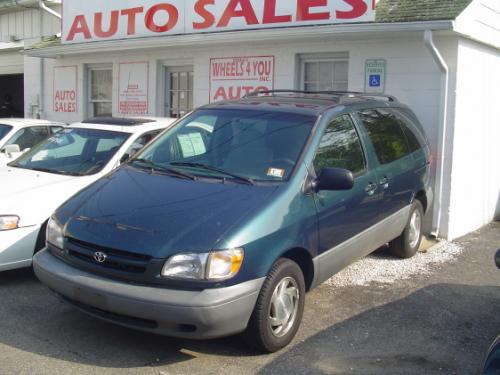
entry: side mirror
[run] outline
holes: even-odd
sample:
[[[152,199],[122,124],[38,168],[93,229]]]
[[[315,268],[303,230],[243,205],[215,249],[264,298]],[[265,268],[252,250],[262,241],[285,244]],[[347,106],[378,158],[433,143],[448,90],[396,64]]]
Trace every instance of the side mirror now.
[[[495,259],[495,260],[497,268],[499,268],[500,270],[500,249],[496,252]]]
[[[351,171],[345,169],[337,168],[323,168],[318,177],[313,183],[314,190],[317,192],[320,191],[332,191],[351,190],[354,186],[354,177]]]
[[[16,144],[12,144],[4,147],[4,149],[3,149],[7,157],[10,158],[16,153],[20,153],[21,151],[20,146]]]

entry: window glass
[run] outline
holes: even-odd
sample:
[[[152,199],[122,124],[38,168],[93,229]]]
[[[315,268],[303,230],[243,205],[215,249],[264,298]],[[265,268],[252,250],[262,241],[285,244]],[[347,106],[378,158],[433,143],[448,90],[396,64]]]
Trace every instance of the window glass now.
[[[112,116],[112,105],[113,85],[112,68],[91,68],[89,71],[89,117],[105,117]]]
[[[7,125],[0,124],[0,140],[4,138],[12,129],[12,127]]]
[[[378,159],[381,164],[387,164],[404,157],[410,153],[408,143],[398,120],[393,113],[382,109],[377,110],[370,110],[364,111],[359,114],[368,132],[370,138],[374,146]]]
[[[141,149],[153,139],[161,132],[160,128],[159,130],[156,130],[148,132],[137,138],[125,153],[126,154],[130,157],[134,155],[136,153]]]
[[[167,88],[165,110],[166,115],[172,117],[181,117],[193,109],[194,104],[193,101],[194,76],[192,69],[194,68],[187,66],[189,67],[180,67],[166,68],[166,80],[167,78],[166,86]]]
[[[53,134],[54,134],[64,129],[65,128],[57,126],[54,126],[50,127],[50,133]]]
[[[180,168],[194,175],[217,178],[231,178],[229,174],[213,171],[214,168],[243,177],[261,181],[282,181],[287,179],[292,172],[316,120],[315,116],[278,112],[247,110],[215,109],[206,109],[195,112],[158,138],[155,142],[139,154],[138,158],[150,161],[160,166]],[[198,167],[192,164],[202,164],[213,169]]]
[[[101,69],[97,70],[91,70],[91,100],[111,100],[112,96],[112,71],[107,69]]]
[[[116,153],[121,145],[129,138],[130,134],[119,132],[108,131],[93,129],[70,128],[62,130],[33,148],[16,161],[10,164],[10,166],[59,174],[77,176],[95,174],[102,170]]]
[[[303,64],[303,72],[304,90],[309,91],[346,91],[348,88],[348,61],[330,60],[320,60],[318,61],[305,61]]]
[[[34,146],[49,136],[48,129],[45,125],[40,127],[34,127],[24,128],[18,131],[7,143],[9,145],[18,144],[21,150],[33,147]]]
[[[356,131],[353,123],[349,116],[342,116],[332,121],[327,128],[321,140],[314,162],[315,171],[318,175],[322,169],[328,167],[341,168],[349,170],[355,173],[359,173],[365,169],[365,164],[364,155],[359,137]]]
[[[409,117],[399,111],[394,111],[399,120],[403,130],[408,142],[409,148],[412,153],[423,148],[423,142],[419,141],[419,137],[417,135],[419,132],[418,128]]]

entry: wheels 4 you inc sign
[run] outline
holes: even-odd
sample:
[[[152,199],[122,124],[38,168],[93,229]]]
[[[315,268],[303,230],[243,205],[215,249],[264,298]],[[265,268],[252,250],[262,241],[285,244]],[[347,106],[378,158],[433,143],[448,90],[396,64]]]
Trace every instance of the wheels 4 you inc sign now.
[[[210,102],[238,99],[254,91],[266,91],[274,89],[274,74],[275,60],[274,56],[247,56],[243,57],[235,57],[213,58],[210,61]]]
[[[70,0],[64,2],[62,43],[74,43],[146,37],[162,35],[172,35],[266,28],[362,22],[370,22],[375,20],[375,0],[168,0],[164,1],[154,0],[88,0],[82,1]]]

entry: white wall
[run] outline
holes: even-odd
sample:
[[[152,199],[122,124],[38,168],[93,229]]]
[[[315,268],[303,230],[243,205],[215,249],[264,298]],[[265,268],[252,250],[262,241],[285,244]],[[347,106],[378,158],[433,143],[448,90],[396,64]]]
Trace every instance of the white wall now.
[[[455,27],[457,31],[478,40],[496,47],[500,48],[500,0],[474,0],[458,18],[457,18]]]
[[[28,9],[26,10],[4,14],[0,14],[0,41],[8,42],[11,36],[18,40],[22,40],[36,38],[43,36],[55,35],[60,32],[60,22],[54,17],[45,12],[41,15],[40,10],[36,9]],[[44,30],[41,34],[40,30]]]
[[[459,42],[458,57],[458,73],[456,95],[453,165],[451,179],[451,187],[450,222],[448,234],[449,238],[456,238],[479,228],[493,220],[500,212],[500,121],[499,108],[500,98],[497,91],[500,86],[500,51],[495,49],[486,47],[471,41],[463,39]]]
[[[195,106],[206,104],[209,98],[209,59],[215,57],[265,55],[274,55],[276,59],[275,88],[289,89],[294,88],[299,68],[296,61],[298,54],[338,52],[348,52],[350,57],[349,76],[349,90],[364,90],[364,65],[366,59],[383,58],[387,60],[386,92],[397,97],[403,102],[410,105],[415,111],[426,129],[434,150],[436,151],[440,93],[440,74],[438,69],[423,44],[423,36],[418,34],[410,37],[390,39],[351,40],[349,41],[331,38],[314,42],[301,42],[274,44],[262,44],[242,43],[238,45],[220,45],[219,47],[171,48],[160,51],[148,51],[105,53],[68,58],[46,59],[46,79],[47,83],[45,91],[47,115],[50,119],[78,121],[84,118],[86,104],[84,74],[86,64],[109,63],[114,64],[114,81],[118,81],[118,66],[119,62],[142,61],[148,60],[150,64],[150,115],[163,115],[162,96],[163,92],[161,66],[193,65],[195,78]],[[79,112],[70,116],[52,113],[52,79],[54,66],[78,65],[79,71],[78,84]],[[114,111],[118,113],[118,87],[114,85]],[[442,46],[452,51],[456,49],[452,41],[443,39]],[[28,88],[27,95],[35,96],[37,88]],[[28,74],[37,74],[35,65],[30,65]]]
[[[0,48],[0,75],[15,74],[19,74],[23,73],[24,69],[24,62],[23,57],[19,51],[2,51]]]
[[[413,108],[423,125],[430,141],[434,160],[439,160],[439,114],[441,95],[441,74],[423,41],[423,33],[415,33],[404,36],[396,35],[382,39],[376,39],[365,34],[352,39],[330,37],[315,41],[267,44],[246,42],[235,45],[224,45],[207,47],[169,48],[164,50],[146,51],[109,52],[75,57],[61,57],[57,59],[46,59],[45,76],[46,85],[44,91],[46,115],[49,119],[67,122],[76,122],[86,118],[86,84],[84,75],[86,64],[112,63],[114,67],[114,82],[118,81],[118,66],[120,62],[149,61],[150,65],[149,93],[150,99],[149,107],[151,115],[163,115],[163,66],[193,65],[195,78],[195,106],[206,104],[209,98],[209,59],[215,57],[267,55],[275,55],[276,61],[275,88],[289,89],[294,88],[299,71],[297,56],[301,54],[318,53],[349,52],[349,89],[355,91],[364,91],[365,59],[387,59],[386,93],[394,95]],[[57,114],[52,111],[53,83],[54,66],[78,65],[78,112],[73,114]],[[455,78],[458,44],[458,38],[436,36],[436,43],[446,59],[451,71],[451,107],[449,119],[452,128],[454,117],[454,98]],[[453,131],[448,136],[445,160],[445,180],[443,204],[444,209],[443,220],[444,234],[448,231],[447,223],[451,192],[450,178],[452,165]],[[35,78],[38,74],[37,59],[28,60],[26,76]],[[38,88],[35,84],[26,88],[26,100],[35,101],[38,93]],[[118,113],[118,87],[114,84],[114,113]]]

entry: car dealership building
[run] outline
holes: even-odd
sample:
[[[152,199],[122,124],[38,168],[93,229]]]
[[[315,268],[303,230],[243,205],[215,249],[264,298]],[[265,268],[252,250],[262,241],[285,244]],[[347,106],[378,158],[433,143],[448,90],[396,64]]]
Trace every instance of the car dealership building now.
[[[11,5],[0,11],[0,27],[4,41],[5,18],[8,20],[7,41],[0,43],[0,83],[4,73],[24,74],[24,107],[26,116],[69,122],[75,122],[92,116],[180,116],[201,105],[225,99],[235,99],[257,89],[339,90],[360,91],[392,95],[413,108],[426,130],[431,144],[435,181],[435,203],[429,219],[429,230],[440,237],[452,239],[472,231],[500,216],[500,122],[498,112],[500,77],[500,3],[496,0],[291,0],[87,0],[83,1],[65,0],[64,6],[36,0],[0,1]],[[35,33],[11,33],[11,19],[24,19],[23,32],[29,30],[27,12],[35,12],[46,25]],[[19,8],[19,3],[34,8],[45,6],[44,10]],[[15,69],[5,69],[12,59],[17,60]],[[56,13],[62,12],[62,31]]]

